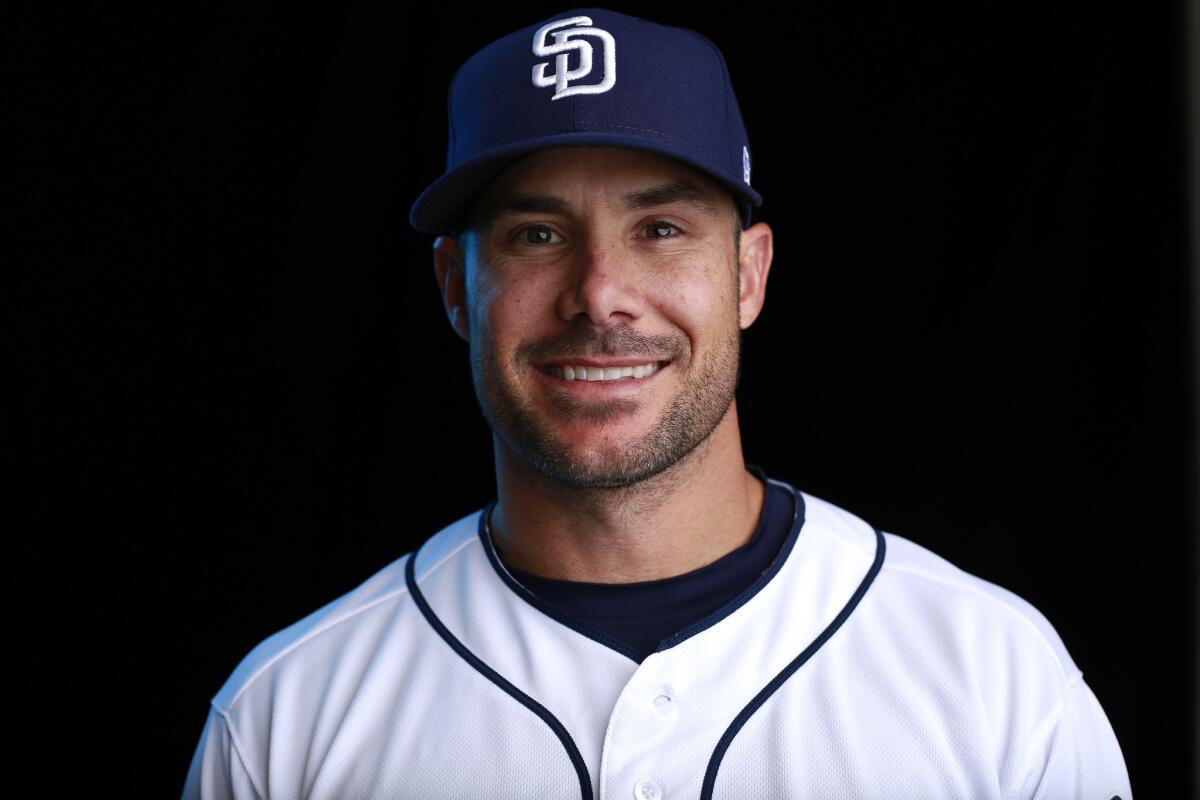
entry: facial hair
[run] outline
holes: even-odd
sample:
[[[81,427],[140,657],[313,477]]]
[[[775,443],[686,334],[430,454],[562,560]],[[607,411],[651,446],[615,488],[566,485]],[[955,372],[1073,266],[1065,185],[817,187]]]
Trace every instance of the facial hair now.
[[[626,323],[602,332],[585,322],[549,339],[526,343],[515,349],[506,370],[501,370],[487,325],[472,325],[471,352],[473,383],[482,412],[497,436],[518,459],[550,480],[574,489],[620,489],[645,481],[672,467],[708,438],[727,413],[733,401],[739,379],[741,332],[735,321],[714,348],[695,367],[689,339],[685,335],[647,336],[637,333]],[[619,453],[606,452],[584,460],[554,430],[553,422],[515,386],[511,376],[526,374],[538,363],[572,356],[618,358],[649,355],[651,360],[670,360],[670,369],[682,376],[682,383],[647,435],[625,442]],[[607,422],[637,411],[645,401],[634,397],[588,402],[557,392],[547,393],[551,407],[564,418]]]

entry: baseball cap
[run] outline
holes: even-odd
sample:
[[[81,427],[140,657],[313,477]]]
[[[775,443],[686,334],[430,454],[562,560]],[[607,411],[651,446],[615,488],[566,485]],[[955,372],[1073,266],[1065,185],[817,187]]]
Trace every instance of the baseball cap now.
[[[448,92],[449,137],[445,172],[423,191],[410,209],[409,221],[416,230],[437,235],[455,229],[475,196],[495,175],[526,154],[550,148],[587,145],[628,147],[668,156],[703,171],[729,189],[739,204],[744,228],[750,226],[751,208],[761,206],[762,197],[750,184],[751,160],[747,134],[723,55],[712,41],[692,29],[668,26],[598,7],[566,11],[502,37],[470,56],[456,72]]]

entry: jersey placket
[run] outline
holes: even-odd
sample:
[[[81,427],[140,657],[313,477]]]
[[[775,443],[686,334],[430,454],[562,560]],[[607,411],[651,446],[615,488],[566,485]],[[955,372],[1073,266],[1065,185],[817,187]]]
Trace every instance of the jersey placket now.
[[[712,625],[646,658],[621,692],[610,718],[602,755],[599,797],[611,800],[665,800],[702,797],[706,774],[719,768],[722,741],[740,715],[758,699],[771,703],[768,685],[791,666],[837,618],[861,584],[871,562],[860,565],[861,569],[820,574],[822,541],[800,535],[778,574],[742,605]]]

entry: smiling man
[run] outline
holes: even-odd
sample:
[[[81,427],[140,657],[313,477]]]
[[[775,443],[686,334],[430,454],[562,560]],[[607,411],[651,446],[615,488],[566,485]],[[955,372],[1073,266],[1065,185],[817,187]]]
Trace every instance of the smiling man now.
[[[741,334],[763,312],[774,232],[750,216],[763,200],[752,186],[749,143],[725,61],[713,43],[697,33],[601,9],[561,13],[496,40],[466,61],[450,84],[448,169],[416,199],[409,221],[433,240],[434,271],[451,328],[467,343],[476,396],[493,432],[497,497],[453,522],[348,594],[259,644],[215,696],[183,790],[185,798],[879,798],[1130,798],[1122,753],[1105,713],[1049,621],[1026,601],[745,462],[736,406]]]
[[[490,518],[492,533],[509,563],[548,577],[611,584],[668,578],[711,563],[750,540],[761,515],[765,485],[744,467],[734,394],[738,375],[740,329],[751,325],[762,307],[771,253],[771,230],[762,221],[745,231],[732,193],[699,171],[674,159],[635,149],[580,146],[539,151],[510,164],[481,194],[461,239],[440,236],[435,245],[436,272],[452,325],[471,346],[474,382],[481,406],[493,429],[500,500]]]

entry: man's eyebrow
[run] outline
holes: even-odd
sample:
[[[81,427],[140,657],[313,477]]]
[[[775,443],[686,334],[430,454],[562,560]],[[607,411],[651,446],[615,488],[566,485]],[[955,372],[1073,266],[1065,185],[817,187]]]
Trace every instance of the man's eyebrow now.
[[[683,179],[632,192],[623,196],[621,203],[624,208],[630,210],[648,209],[675,203],[687,204],[711,213],[716,213],[719,209],[709,196],[693,184]],[[499,201],[490,212],[495,215],[514,213],[542,213],[568,215],[572,210],[570,204],[558,197],[550,195],[532,195],[512,194]]]
[[[687,204],[715,214],[719,210],[708,195],[691,183],[683,179],[627,194],[623,199],[623,206],[629,210],[646,209],[676,203]]]
[[[510,213],[542,213],[566,215],[570,210],[570,206],[563,200],[555,196],[543,195],[510,195],[491,208],[491,213],[495,215]]]

